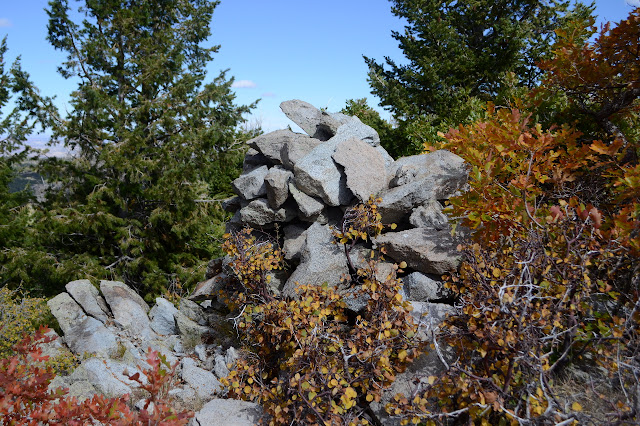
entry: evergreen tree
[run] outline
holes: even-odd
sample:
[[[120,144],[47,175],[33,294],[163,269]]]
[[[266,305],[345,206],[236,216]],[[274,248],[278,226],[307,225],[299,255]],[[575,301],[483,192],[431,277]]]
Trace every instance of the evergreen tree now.
[[[531,88],[538,84],[540,75],[536,63],[547,56],[555,36],[554,31],[573,16],[589,14],[590,9],[579,3],[569,11],[569,1],[552,0],[393,0],[392,13],[408,21],[403,34],[393,31],[392,37],[398,41],[406,60],[398,63],[386,56],[385,65],[365,56],[369,71],[369,80],[373,93],[381,99],[381,105],[389,109],[399,123],[400,129],[396,137],[405,139],[403,152],[391,152],[396,155],[422,150],[422,143],[435,137],[436,132],[474,119],[488,100],[494,100],[510,74],[516,86]]]
[[[122,279],[148,296],[194,283],[202,277],[204,262],[210,258],[216,247],[215,236],[221,234],[223,214],[211,197],[223,191],[235,173],[243,138],[237,127],[252,106],[236,106],[226,70],[207,84],[205,68],[220,46],[204,47],[211,33],[210,22],[218,2],[206,0],[86,0],[76,15],[72,14],[67,0],[50,0],[49,9],[48,39],[55,48],[67,53],[67,59],[59,69],[63,77],[77,79],[78,85],[71,98],[72,110],[54,133],[73,153],[71,160],[50,160],[43,169],[53,183],[49,198],[48,229],[44,230],[49,251],[56,253],[57,261],[80,276],[88,273]],[[74,22],[72,16],[83,16],[82,22]]]
[[[27,138],[35,132],[40,132],[51,126],[56,113],[50,98],[42,97],[37,89],[30,80],[29,75],[22,69],[19,58],[9,68],[5,62],[7,45],[6,37],[0,41],[0,109],[7,113],[0,115],[0,287],[7,284],[16,285],[23,284],[26,278],[25,265],[34,263],[32,259],[28,260],[34,242],[31,238],[31,226],[36,219],[37,213],[32,204],[34,200],[27,180],[21,179],[21,175],[29,171],[30,165],[34,164],[38,152],[27,145]],[[16,269],[15,264],[23,265]]]

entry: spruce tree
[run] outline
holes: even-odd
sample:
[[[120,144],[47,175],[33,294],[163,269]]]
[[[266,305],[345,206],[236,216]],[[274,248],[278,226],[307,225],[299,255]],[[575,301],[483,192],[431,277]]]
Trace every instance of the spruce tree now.
[[[405,148],[392,154],[399,155],[422,149],[422,139],[433,139],[437,131],[471,120],[487,101],[496,99],[508,78],[510,84],[520,87],[532,88],[539,83],[540,72],[535,64],[547,56],[555,38],[554,30],[573,17],[588,14],[590,9],[579,3],[570,11],[569,1],[553,0],[392,0],[392,14],[407,21],[404,33],[393,32],[392,37],[397,40],[405,58],[399,63],[386,56],[384,64],[365,57],[369,70],[369,81],[373,93],[381,99],[380,105],[390,110],[400,125],[396,138],[405,138]]]
[[[216,249],[215,236],[221,234],[223,215],[213,196],[224,191],[236,170],[243,136],[237,127],[252,106],[236,106],[231,88],[232,80],[225,71],[206,83],[206,67],[220,46],[205,46],[211,33],[210,24],[217,2],[206,0],[88,0],[72,15],[68,0],[50,0],[49,5],[48,39],[53,46],[67,54],[67,59],[58,70],[63,76],[79,83],[71,98],[71,110],[55,132],[55,138],[63,141],[73,154],[69,161],[50,161],[44,169],[53,189],[49,195],[48,245],[61,264],[80,277],[89,271],[98,278],[109,277],[121,279],[148,296],[192,284],[202,277],[205,263]],[[81,16],[82,22],[73,21],[76,16]]]

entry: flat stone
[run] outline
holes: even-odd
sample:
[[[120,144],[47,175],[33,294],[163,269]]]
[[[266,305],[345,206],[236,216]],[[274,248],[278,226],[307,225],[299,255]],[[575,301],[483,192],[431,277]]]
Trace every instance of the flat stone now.
[[[396,170],[393,178],[389,184],[393,187],[403,185],[426,177],[439,175],[456,176],[465,182],[468,174],[465,162],[461,157],[446,150],[439,150],[434,152],[400,158],[395,163]]]
[[[293,132],[288,129],[284,129],[261,135],[247,142],[250,146],[254,148],[268,159],[270,164],[278,165],[285,163],[283,157],[283,149],[285,146],[306,145],[311,138],[307,135]]]
[[[323,202],[319,199],[308,195],[297,188],[294,183],[289,182],[289,191],[296,202],[300,211],[304,217],[311,217],[318,214],[323,210],[325,206]]]
[[[358,117],[353,116],[350,120],[340,126],[334,136],[329,140],[335,144],[354,138],[361,140],[374,147],[380,145],[380,139],[375,129],[361,122]]]
[[[321,140],[315,139],[305,135],[299,135],[305,137],[297,137],[296,139],[284,144],[281,149],[281,153],[282,163],[285,168],[293,172],[296,163],[314,149],[314,148],[323,143]]]
[[[126,365],[110,360],[105,360],[98,358],[91,358],[84,361],[81,365],[87,375],[89,383],[100,393],[108,397],[118,397],[132,392],[132,389],[140,386],[126,377],[121,373],[126,370],[131,374],[135,374],[136,370]]]
[[[294,168],[294,173],[295,177],[294,182],[297,187],[308,195],[320,198],[327,204],[331,206],[348,205],[353,197],[353,195],[346,185],[346,175],[332,158],[334,152],[337,146],[342,140],[338,138],[333,138],[329,141],[317,146],[308,154],[297,162]]]
[[[263,412],[261,407],[256,403],[245,401],[229,399],[212,399],[203,406],[201,410],[197,412],[189,426],[252,426],[260,423]]]
[[[405,292],[409,300],[414,301],[425,302],[442,299],[450,296],[450,292],[445,289],[442,282],[433,279],[419,272],[414,272],[403,278]]]
[[[60,294],[49,300],[47,304],[51,312],[58,322],[65,336],[68,335],[70,330],[74,324],[83,320],[87,317],[84,311],[78,303],[67,293],[60,293]]]
[[[290,100],[281,103],[280,107],[284,114],[301,128],[309,135],[324,142],[334,136],[341,123],[337,121],[329,113],[319,110],[309,103],[299,100]]]
[[[284,242],[283,246],[284,258],[287,260],[298,260],[301,258],[302,250],[306,241],[306,231],[307,227],[294,224],[284,227]]]
[[[270,207],[267,200],[262,198],[260,198],[250,202],[247,206],[243,208],[238,212],[241,223],[255,227],[259,227],[275,223],[276,222],[287,222],[291,220],[295,217],[295,213],[291,210],[284,206],[276,210]]]
[[[71,351],[78,355],[91,354],[95,354],[105,356],[112,356],[118,352],[118,341],[115,334],[105,327],[103,323],[92,317],[85,316],[83,319],[76,322],[71,326],[65,334],[65,340]]]
[[[457,243],[448,231],[439,231],[427,228],[415,228],[404,231],[383,234],[375,239],[376,244],[385,246],[389,257],[398,262],[405,261],[410,268],[423,273],[440,275],[457,270],[461,257],[460,253],[456,251]]]
[[[436,199],[426,201],[423,205],[421,205],[415,208],[411,214],[409,220],[410,224],[418,228],[433,228],[437,230],[450,229],[448,218],[442,211],[442,206]]]
[[[203,308],[197,303],[185,298],[181,298],[178,303],[178,307],[179,311],[186,315],[190,319],[200,325],[206,325],[206,320]]]
[[[463,187],[466,180],[458,176],[437,175],[424,177],[420,180],[414,181],[382,191],[379,195],[382,199],[382,202],[378,204],[378,210],[382,217],[383,222],[388,223],[406,221],[410,216],[414,208],[433,200],[447,199],[454,195],[457,191]]]
[[[348,273],[347,262],[342,247],[336,244],[332,244],[333,238],[331,228],[327,225],[321,225],[315,222],[307,229],[306,244],[301,255],[301,263],[291,275],[287,281],[282,292],[284,296],[295,297],[296,283],[311,285],[321,285],[326,282],[329,286],[335,286],[339,283],[342,276]]]
[[[156,300],[156,304],[150,309],[149,317],[151,320],[150,325],[153,330],[160,335],[173,335],[178,334],[178,331],[174,316],[178,311],[176,307],[170,302],[164,298],[158,297]]]
[[[220,272],[219,274],[211,278],[197,284],[193,292],[189,297],[190,300],[197,301],[209,300],[218,296],[218,291],[222,289],[226,284],[230,278],[226,273]]]
[[[110,318],[108,316],[109,310],[98,289],[87,279],[69,282],[65,287],[70,296],[79,304],[87,314],[99,320],[104,323]]]
[[[235,193],[237,194],[247,201],[266,195],[266,187],[264,183],[264,180],[268,172],[268,166],[261,166],[247,173],[242,174],[232,182],[232,187]]]
[[[214,375],[214,374],[197,366],[196,361],[190,358],[185,357],[182,361],[182,369],[181,374],[182,378],[188,385],[194,389],[199,397],[203,399],[208,399],[222,391],[222,385]]]
[[[289,194],[289,183],[293,178],[293,172],[280,168],[276,166],[270,169],[264,180],[266,188],[267,199],[271,208],[276,209],[280,208],[288,198]]]
[[[115,320],[119,322],[124,328],[130,331],[134,336],[138,336],[142,338],[148,338],[153,335],[148,317],[149,307],[143,299],[134,291],[123,283],[119,282],[102,280],[100,283],[100,289],[114,316]]]
[[[335,162],[344,167],[344,172],[346,176],[346,184],[350,191],[361,201],[367,201],[371,195],[377,195],[379,191],[386,188],[388,181],[386,174],[385,163],[381,154],[369,144],[357,138],[352,138],[338,144],[332,157]]]

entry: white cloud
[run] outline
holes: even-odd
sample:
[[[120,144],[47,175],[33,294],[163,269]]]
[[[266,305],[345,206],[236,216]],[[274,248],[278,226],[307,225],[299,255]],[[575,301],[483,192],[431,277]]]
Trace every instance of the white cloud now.
[[[12,25],[11,21],[9,19],[5,18],[0,18],[0,28],[5,27],[11,27]]]
[[[250,80],[237,80],[239,81],[235,81],[232,85],[233,88],[253,88],[257,87],[256,83]]]
[[[626,3],[631,6],[638,7],[636,6],[640,6],[640,0],[626,0]]]

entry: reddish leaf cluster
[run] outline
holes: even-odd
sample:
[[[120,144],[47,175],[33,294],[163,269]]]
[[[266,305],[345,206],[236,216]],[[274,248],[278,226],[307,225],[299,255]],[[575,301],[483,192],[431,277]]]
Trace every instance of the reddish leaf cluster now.
[[[170,366],[163,356],[154,351],[149,351],[147,363],[152,367],[142,373],[146,376],[146,381],[141,380],[139,372],[128,377],[139,384],[141,388],[151,394],[140,411],[133,411],[128,404],[128,395],[118,398],[107,398],[101,395],[95,395],[90,399],[82,401],[75,397],[67,397],[65,389],[59,388],[52,392],[47,389],[55,375],[51,368],[41,364],[49,358],[42,355],[41,344],[50,342],[54,339],[45,335],[50,329],[41,327],[34,337],[27,336],[13,348],[16,355],[0,360],[0,424],[7,425],[81,425],[101,423],[107,425],[160,425],[171,426],[186,425],[193,412],[176,412],[166,399],[166,387],[178,364]]]

